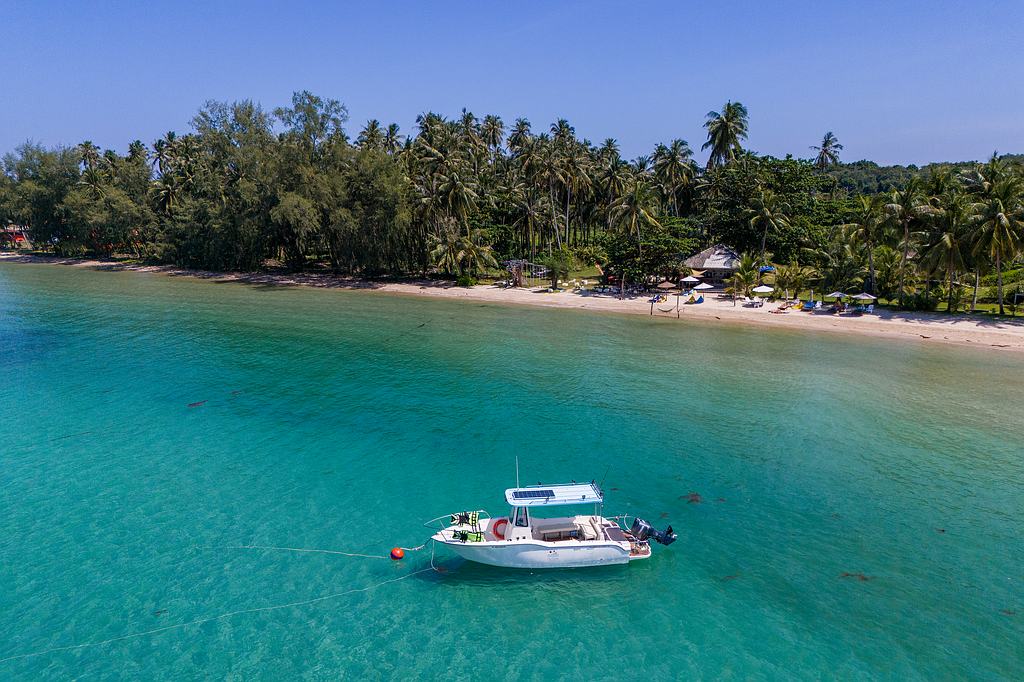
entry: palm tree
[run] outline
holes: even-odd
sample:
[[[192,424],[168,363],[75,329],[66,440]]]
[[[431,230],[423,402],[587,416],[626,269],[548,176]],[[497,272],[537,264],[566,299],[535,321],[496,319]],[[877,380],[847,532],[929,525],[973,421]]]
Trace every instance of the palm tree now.
[[[359,134],[357,138],[357,144],[360,148],[367,149],[384,149],[384,134],[379,121],[375,119],[371,119]]]
[[[882,211],[882,202],[878,197],[860,196],[854,214],[854,221],[841,227],[848,229],[851,238],[855,243],[863,244],[867,252],[869,271],[869,293],[875,294],[875,279],[874,250],[885,238],[886,227]]]
[[[384,149],[388,154],[393,156],[399,153],[403,146],[399,131],[399,125],[395,123],[390,123],[384,135],[383,143]]]
[[[509,147],[510,151],[515,155],[521,151],[532,137],[530,122],[525,118],[517,118],[508,139]]]
[[[818,251],[818,257],[822,265],[823,285],[825,289],[845,291],[862,283],[864,271],[862,256],[854,246],[854,242],[841,226],[836,238],[832,239],[826,247]]]
[[[458,275],[461,271],[461,265],[460,250],[462,246],[462,240],[459,236],[457,230],[450,226],[446,229],[442,228],[440,232],[431,237],[430,261],[441,272],[451,275]]]
[[[983,194],[989,192],[998,181],[1006,179],[1011,175],[1010,167],[1006,160],[1001,158],[994,152],[988,161],[983,164],[977,164],[972,171],[966,172],[962,176],[965,187],[971,192],[977,194]]]
[[[611,208],[612,221],[628,234],[634,234],[637,238],[639,247],[641,240],[641,228],[646,226],[661,227],[655,215],[653,198],[648,184],[642,176],[635,176],[628,190],[618,198]]]
[[[884,209],[892,224],[900,230],[902,234],[901,246],[902,252],[900,269],[899,304],[903,306],[905,298],[905,288],[907,269],[907,263],[911,247],[912,227],[916,225],[920,218],[930,212],[930,207],[927,203],[921,187],[921,182],[918,176],[910,179],[903,190],[893,190]]]
[[[721,112],[712,111],[707,114],[707,119],[704,125],[708,132],[708,140],[702,145],[702,149],[711,149],[707,165],[708,170],[735,158],[736,154],[742,150],[741,141],[746,139],[748,135],[748,113],[746,107],[738,102],[727,101]]]
[[[775,266],[775,270],[771,277],[775,288],[784,290],[785,299],[789,299],[789,293],[791,289],[798,298],[800,293],[810,282],[818,277],[818,273],[813,267],[801,265],[795,260],[788,264],[780,264]]]
[[[751,290],[757,283],[760,273],[760,269],[753,255],[747,253],[742,254],[736,270],[728,281],[728,286],[725,291],[733,296],[734,306],[736,305],[736,300],[738,296],[748,296],[752,293]]]
[[[765,258],[766,238],[769,230],[776,234],[780,233],[784,229],[790,226],[789,220],[785,213],[789,210],[788,205],[777,197],[772,190],[766,188],[761,190],[755,199],[753,208],[748,211],[749,223],[752,229],[762,228],[762,240],[760,252],[760,265],[768,265]]]
[[[654,207],[655,202],[645,176],[641,174],[634,174],[629,187],[610,207],[609,216],[612,224],[618,226],[621,231],[636,237],[638,255],[642,257],[643,252],[641,227],[660,227],[660,223],[655,216]],[[622,274],[620,290],[620,297],[624,297],[625,293],[626,281],[625,273]]]
[[[811,146],[810,148],[817,151],[815,162],[819,169],[824,170],[833,165],[839,163],[839,151],[843,150],[843,145],[839,143],[838,139],[831,130],[826,133],[820,146]]]
[[[682,190],[690,184],[693,178],[692,152],[686,141],[681,139],[674,139],[669,146],[659,145],[654,152],[653,161],[654,174],[664,196],[668,198],[674,216],[679,216],[679,196]]]
[[[84,167],[87,171],[94,170],[98,167],[101,156],[99,148],[90,141],[86,140],[79,145],[78,148],[80,159]]]
[[[494,165],[500,152],[504,137],[504,125],[500,117],[493,115],[485,116],[481,125],[481,135],[491,154],[491,165]]]
[[[966,195],[959,191],[951,190],[939,197],[939,212],[933,216],[932,224],[933,229],[929,235],[927,244],[924,249],[922,262],[931,273],[944,270],[948,280],[947,307],[949,312],[954,312],[954,300],[955,274],[966,270],[967,244],[967,231],[974,217],[974,207]]]
[[[484,244],[483,234],[481,230],[476,229],[471,231],[469,235],[460,240],[456,256],[462,272],[466,272],[473,275],[486,267],[499,267],[493,255],[491,246]]]
[[[991,259],[996,268],[998,293],[999,313],[1004,315],[1004,302],[1002,269],[1004,264],[1010,261],[1019,253],[1024,237],[1024,214],[1022,188],[1019,180],[1014,177],[1009,177],[994,182],[976,206],[976,228],[973,251],[975,255],[984,255]]]
[[[608,156],[606,162],[600,172],[597,181],[602,200],[603,208],[606,218],[606,227],[611,230],[615,213],[614,208],[624,194],[631,179],[629,165],[617,156]]]
[[[618,142],[613,138],[606,138],[598,149],[596,154],[603,164],[608,164],[615,161],[621,160],[620,150]]]

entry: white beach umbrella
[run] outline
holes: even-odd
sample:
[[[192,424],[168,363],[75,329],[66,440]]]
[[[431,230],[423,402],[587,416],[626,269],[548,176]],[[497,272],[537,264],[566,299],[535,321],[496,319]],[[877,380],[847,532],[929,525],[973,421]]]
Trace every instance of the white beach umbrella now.
[[[867,293],[863,292],[852,297],[852,298],[860,300],[876,300],[877,297]]]
[[[700,282],[699,278],[690,275],[681,279],[682,282],[687,282],[691,283]]]
[[[770,293],[775,290],[773,287],[765,285],[760,285],[751,289],[755,293]]]
[[[711,285],[706,283],[701,283],[694,287],[697,290],[704,290],[711,289],[715,288]]]
[[[836,291],[831,293],[827,295],[827,297],[836,298],[844,298],[848,296],[844,292],[840,292]]]

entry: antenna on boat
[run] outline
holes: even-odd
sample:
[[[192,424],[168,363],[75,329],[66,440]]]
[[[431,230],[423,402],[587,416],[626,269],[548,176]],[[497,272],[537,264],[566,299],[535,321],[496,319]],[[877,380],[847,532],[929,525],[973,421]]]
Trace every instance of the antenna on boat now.
[[[515,458],[516,466],[516,487],[518,488],[520,487],[519,472],[519,467],[518,456],[517,454]]]

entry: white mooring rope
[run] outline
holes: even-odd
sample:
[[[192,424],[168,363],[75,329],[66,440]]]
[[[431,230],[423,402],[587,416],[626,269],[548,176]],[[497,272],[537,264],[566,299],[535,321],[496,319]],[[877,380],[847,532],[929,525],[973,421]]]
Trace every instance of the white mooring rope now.
[[[374,555],[344,552],[332,550],[268,546],[248,545],[243,546],[230,546],[220,548],[222,549],[241,549],[270,550],[287,551],[303,553],[320,553],[355,557],[385,559],[389,557],[382,555]]]

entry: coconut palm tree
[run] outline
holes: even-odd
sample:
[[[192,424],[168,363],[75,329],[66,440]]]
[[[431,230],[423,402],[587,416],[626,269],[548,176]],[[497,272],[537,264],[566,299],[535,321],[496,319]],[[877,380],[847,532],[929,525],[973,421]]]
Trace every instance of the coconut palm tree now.
[[[376,119],[371,119],[359,134],[356,141],[358,146],[363,149],[369,149],[382,150],[384,147],[384,131],[382,130],[380,122]]]
[[[901,246],[902,251],[900,270],[899,303],[902,307],[905,299],[906,285],[907,263],[912,245],[913,230],[918,224],[921,218],[932,211],[922,190],[921,182],[918,177],[913,177],[902,190],[897,189],[892,191],[884,208],[886,214],[892,225],[902,233]]]
[[[729,278],[727,287],[725,291],[733,296],[734,307],[738,296],[748,296],[752,293],[751,290],[757,283],[760,273],[760,269],[757,261],[752,254],[743,253],[737,265],[737,268],[733,275]]]
[[[606,138],[596,152],[602,164],[609,164],[613,161],[617,161],[621,160],[620,148],[618,142],[613,138]]]
[[[827,169],[830,165],[836,165],[839,161],[839,152],[843,149],[843,145],[839,143],[838,139],[831,130],[824,137],[820,146],[811,146],[810,148],[817,151],[815,162],[819,169],[823,170]]]
[[[462,240],[459,236],[457,229],[450,225],[444,227],[430,238],[430,261],[439,271],[449,275],[457,275],[461,273],[461,265],[460,250],[462,246]]]
[[[694,176],[692,162],[692,152],[686,141],[681,139],[675,139],[668,146],[659,144],[655,150],[653,157],[653,168],[655,178],[663,195],[667,198],[672,210],[672,216],[679,216],[679,197],[683,190],[690,185]]]
[[[868,291],[876,295],[875,288],[876,279],[875,274],[874,253],[875,247],[884,241],[888,229],[884,218],[882,201],[879,197],[867,196],[860,196],[854,211],[853,222],[843,226],[848,232],[852,240],[857,244],[862,244],[867,252],[869,273],[869,280]]]
[[[487,267],[499,267],[493,255],[491,246],[485,244],[482,231],[474,228],[469,235],[460,239],[456,256],[462,272],[474,275]]]
[[[78,145],[79,156],[85,170],[95,170],[99,165],[101,158],[101,154],[99,149],[95,144],[87,140]]]
[[[790,227],[789,218],[785,215],[789,210],[789,206],[778,198],[771,189],[763,188],[755,198],[753,207],[747,212],[751,228],[756,230],[760,228],[762,232],[762,240],[760,252],[760,265],[768,265],[765,255],[766,239],[769,230],[777,235],[783,229]]]
[[[818,255],[821,266],[823,285],[826,290],[836,290],[843,291],[862,284],[864,272],[862,256],[855,247],[846,230],[840,227],[839,234],[824,248],[818,251]]]
[[[644,176],[635,175],[627,190],[616,200],[611,209],[612,223],[628,234],[632,234],[637,237],[639,249],[641,240],[641,231],[643,227],[660,227],[654,208],[655,202],[648,182]]]
[[[492,166],[496,163],[504,138],[504,125],[500,117],[493,115],[485,116],[481,125],[481,135],[484,142],[490,151],[490,161]]]
[[[987,256],[995,266],[997,278],[999,313],[1004,314],[1004,299],[1002,269],[1004,265],[1012,260],[1020,251],[1024,236],[1024,195],[1020,181],[1013,176],[993,182],[975,208],[976,212],[973,254]]]
[[[746,139],[748,135],[748,112],[745,106],[738,102],[727,101],[721,112],[712,111],[707,114],[707,119],[704,126],[708,132],[708,139],[702,146],[702,150],[707,149],[711,150],[707,165],[708,170],[734,159],[738,152],[742,151],[741,141]]]
[[[931,228],[922,255],[922,264],[932,273],[943,271],[948,279],[947,307],[950,312],[954,312],[954,304],[955,278],[957,273],[966,271],[969,245],[967,241],[968,231],[975,216],[975,209],[969,197],[961,192],[950,189],[938,198],[938,212],[930,218]]]
[[[530,122],[525,118],[517,118],[509,135],[508,142],[510,151],[515,155],[521,151],[532,137]]]
[[[770,277],[772,282],[776,289],[782,289],[787,300],[791,289],[796,296],[812,281],[818,278],[818,273],[813,267],[801,265],[795,260],[788,264],[779,264],[775,266],[775,270]]]
[[[384,149],[388,154],[393,156],[398,154],[401,150],[403,145],[399,131],[399,125],[395,123],[390,123],[384,134],[383,145]]]

